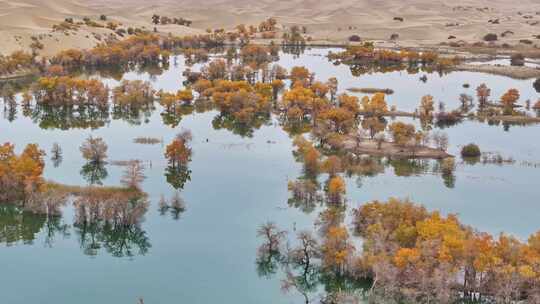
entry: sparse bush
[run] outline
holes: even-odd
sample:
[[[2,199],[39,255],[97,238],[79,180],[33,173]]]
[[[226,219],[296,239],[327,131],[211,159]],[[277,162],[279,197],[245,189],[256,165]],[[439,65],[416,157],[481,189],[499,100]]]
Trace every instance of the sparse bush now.
[[[487,34],[483,37],[483,40],[489,42],[493,41],[497,41],[498,39],[498,38],[497,34],[491,33]]]
[[[479,147],[478,146],[478,145],[472,143],[467,145],[462,148],[461,153],[462,157],[479,157],[481,156],[481,152]]]
[[[360,36],[355,34],[356,35],[352,35],[349,37],[349,41],[354,42],[359,42],[361,41],[361,37]]]
[[[461,114],[459,111],[455,110],[456,111],[446,112],[444,111],[437,113],[436,117],[437,123],[437,125],[442,126],[449,126],[454,125],[461,121]]]
[[[511,65],[514,66],[523,66],[525,63],[525,57],[520,53],[516,53],[511,56]]]
[[[506,30],[508,31],[503,32],[501,35],[501,37],[505,37],[509,35],[513,35],[515,33],[512,31]]]
[[[534,89],[535,87],[536,92],[540,93],[540,78],[538,78],[538,80],[537,78],[533,84]]]

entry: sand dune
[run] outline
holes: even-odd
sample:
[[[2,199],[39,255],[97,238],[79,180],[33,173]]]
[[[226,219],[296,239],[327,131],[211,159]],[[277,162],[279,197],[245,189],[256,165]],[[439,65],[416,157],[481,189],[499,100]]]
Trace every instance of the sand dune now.
[[[110,30],[83,27],[76,33],[52,33],[51,27],[69,16],[78,19],[89,17],[95,20],[102,14],[127,26],[152,28],[151,17],[154,13],[174,17],[184,17],[194,21],[192,28],[174,25],[158,26],[159,32],[171,32],[178,35],[200,33],[209,28],[232,28],[239,23],[256,24],[267,17],[275,17],[283,25],[305,25],[314,40],[332,43],[344,42],[353,33],[367,39],[386,40],[394,33],[400,35],[395,43],[407,46],[436,44],[445,41],[452,35],[456,40],[479,41],[486,34],[492,32],[498,34],[509,30],[515,33],[502,38],[501,42],[516,43],[521,39],[536,40],[531,36],[540,34],[540,2],[536,0],[524,0],[517,2],[502,0],[489,1],[485,0],[347,0],[322,1],[318,0],[162,0],[153,1],[129,0],[0,0],[0,38],[4,42],[0,47],[0,52],[4,53],[28,47],[31,42],[30,36],[41,35],[45,49],[41,52],[46,55],[62,48],[77,47],[86,47],[96,44],[95,34],[108,35]],[[487,23],[491,19],[500,19],[498,24]],[[402,17],[404,21],[396,21],[393,17]]]

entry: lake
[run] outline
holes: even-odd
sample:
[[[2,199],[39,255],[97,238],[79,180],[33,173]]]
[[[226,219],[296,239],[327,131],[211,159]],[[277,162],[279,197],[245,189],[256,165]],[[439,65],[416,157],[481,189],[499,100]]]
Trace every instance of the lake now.
[[[86,185],[87,181],[80,173],[84,163],[78,148],[89,135],[103,138],[108,145],[108,161],[141,160],[146,166],[143,188],[149,195],[151,205],[138,231],[141,237],[116,240],[104,239],[91,240],[73,224],[74,213],[72,207],[66,207],[61,218],[55,222],[5,207],[0,210],[0,258],[3,264],[0,289],[4,303],[136,303],[138,298],[144,298],[145,303],[303,303],[303,298],[298,293],[283,294],[280,289],[282,273],[262,277],[257,273],[256,254],[261,241],[257,236],[257,228],[270,220],[286,231],[313,229],[320,206],[309,212],[288,205],[287,181],[302,175],[302,165],[294,160],[291,136],[284,131],[275,117],[243,136],[225,128],[216,128],[216,111],[186,114],[174,128],[164,123],[160,105],[155,110],[138,120],[109,119],[97,128],[56,128],[43,122],[42,117],[25,117],[19,110],[14,119],[0,118],[0,143],[11,141],[19,153],[27,143],[36,143],[48,153],[56,142],[63,148],[63,161],[57,168],[47,156],[45,178],[70,185]],[[408,198],[433,210],[458,214],[463,223],[493,234],[505,232],[524,240],[540,228],[537,222],[540,172],[540,154],[540,125],[506,127],[467,120],[461,124],[443,129],[450,138],[449,153],[459,155],[460,147],[471,142],[477,143],[483,151],[495,152],[515,160],[513,164],[468,164],[459,160],[453,185],[447,185],[441,176],[428,169],[408,170],[410,164],[386,165],[384,171],[373,176],[347,178],[347,211],[371,200],[386,200],[390,197]],[[474,96],[476,87],[483,82],[491,88],[493,97],[497,98],[512,87],[521,92],[520,105],[529,98],[533,103],[540,97],[533,87],[533,80],[514,80],[506,77],[468,72],[454,72],[449,74],[396,72],[353,75],[349,66],[332,64],[325,56],[331,49],[315,49],[297,55],[281,53],[278,63],[284,67],[305,66],[316,74],[316,79],[325,81],[330,77],[338,77],[340,93],[352,87],[391,88],[395,93],[387,97],[388,104],[405,111],[414,111],[423,95],[431,94],[436,102],[443,101],[448,109],[458,108],[461,92]],[[165,175],[167,161],[163,155],[166,146],[182,128],[193,132],[191,174],[180,194],[186,203],[186,211],[175,218],[169,214],[161,215],[157,205],[160,196],[171,197],[176,190],[168,184]],[[167,70],[159,75],[133,71],[123,75],[123,79],[149,80],[156,90],[175,91],[182,87],[182,73],[187,67],[182,56],[178,56]],[[124,167],[109,164],[103,185],[119,185]],[[140,136],[161,138],[164,144],[150,145],[135,144],[133,140]],[[111,88],[118,84],[118,79],[103,78]],[[422,75],[427,75],[427,82],[419,81]],[[436,161],[426,161],[428,168]],[[395,118],[408,122],[412,118]],[[201,68],[197,63],[192,69]]]

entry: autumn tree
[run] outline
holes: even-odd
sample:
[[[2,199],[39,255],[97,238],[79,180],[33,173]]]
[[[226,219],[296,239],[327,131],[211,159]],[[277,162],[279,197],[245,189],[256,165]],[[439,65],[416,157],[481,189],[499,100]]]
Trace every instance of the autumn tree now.
[[[380,117],[388,112],[388,108],[387,104],[385,100],[385,94],[381,93],[375,93],[372,97],[364,96],[362,99],[362,110],[369,116]]]
[[[298,179],[300,180],[292,181],[288,181],[288,189],[292,196],[288,201],[289,205],[299,208],[305,213],[309,213],[315,209],[317,203],[322,201],[322,196],[319,192],[319,185],[314,181],[310,179]]]
[[[328,182],[327,189],[327,193],[329,202],[334,203],[336,204],[341,202],[343,196],[346,192],[346,187],[345,182],[342,177],[338,176],[332,176]]]
[[[487,104],[489,96],[491,95],[491,89],[488,88],[486,84],[485,85],[484,83],[479,86],[478,86],[476,90],[479,103],[480,107],[483,107]]]
[[[380,133],[384,131],[386,127],[386,121],[384,118],[380,117],[367,117],[362,120],[361,124],[362,128],[368,131],[369,131],[369,135],[371,139],[374,139],[376,134]]]
[[[321,168],[323,172],[327,173],[332,177],[336,176],[339,173],[343,171],[343,168],[341,160],[338,156],[334,155],[331,155],[324,160],[321,165]]]
[[[307,175],[315,175],[319,172],[320,166],[320,158],[321,156],[319,151],[314,147],[312,143],[301,136],[297,136],[294,140],[293,143],[297,150],[293,153],[298,157],[299,160],[303,161],[304,165],[304,169]]]
[[[14,151],[14,145],[9,143],[0,144],[0,202],[25,205],[29,198],[41,192],[44,181],[42,176],[45,165],[44,159],[45,153],[37,144],[28,144],[20,155],[16,155]]]
[[[184,166],[191,160],[191,156],[192,152],[190,145],[192,138],[191,132],[187,130],[184,130],[176,136],[174,140],[166,147],[165,157],[167,158],[170,165],[174,168],[180,166]]]
[[[434,104],[433,97],[430,95],[426,95],[421,98],[421,101],[419,109],[419,114],[422,119],[428,119],[433,117],[434,108]]]
[[[349,240],[349,235],[346,228],[342,226],[334,226],[329,228],[324,238],[321,249],[323,257],[323,267],[327,269],[337,276],[345,274],[352,259],[355,248]]]
[[[291,69],[290,73],[290,77],[293,87],[295,84],[299,84],[303,86],[310,86],[313,80],[314,75],[306,68],[301,66],[296,66]]]
[[[396,122],[394,123],[393,123],[389,126],[389,130],[393,138],[395,143],[401,146],[407,145],[413,138],[415,133],[415,129],[414,125],[408,124],[401,122]]]
[[[330,97],[331,101],[334,101],[338,90],[338,82],[337,78],[333,77],[329,78],[326,84],[328,88],[330,93]]]
[[[514,112],[514,108],[516,103],[520,97],[519,91],[516,89],[509,89],[501,98],[501,103],[503,106],[503,111],[505,115],[512,115]]]

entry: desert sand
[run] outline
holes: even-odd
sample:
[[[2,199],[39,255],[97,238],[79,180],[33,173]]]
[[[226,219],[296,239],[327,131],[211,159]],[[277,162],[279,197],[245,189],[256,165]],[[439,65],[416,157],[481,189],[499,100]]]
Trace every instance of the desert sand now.
[[[329,1],[313,0],[158,0],[150,1],[130,0],[0,0],[0,53],[5,54],[20,49],[28,49],[32,36],[38,37],[45,47],[40,54],[49,55],[66,48],[89,48],[100,41],[96,37],[110,35],[112,30],[83,26],[74,33],[52,32],[52,26],[68,18],[80,20],[85,16],[97,21],[101,14],[107,15],[109,20],[122,23],[124,27],[142,27],[153,30],[154,26],[151,22],[151,15],[156,14],[171,17],[181,17],[194,21],[191,27],[175,25],[157,26],[159,32],[180,35],[203,33],[208,28],[218,28],[233,29],[238,23],[255,24],[269,17],[275,17],[282,26],[298,25],[307,27],[307,35],[313,38],[313,43],[344,44],[348,37],[355,34],[363,38],[378,41],[381,45],[400,46],[431,46],[444,42],[462,40],[468,42],[480,41],[486,33],[498,33],[500,43],[518,44],[520,39],[528,39],[540,45],[540,41],[532,36],[540,34],[540,0],[521,0],[518,7],[514,1],[500,0],[336,0]],[[398,34],[399,38],[392,41],[388,38],[393,34]],[[501,39],[500,34],[506,31],[513,31]],[[393,19],[400,16],[403,21]],[[449,41],[449,36],[456,37]]]

